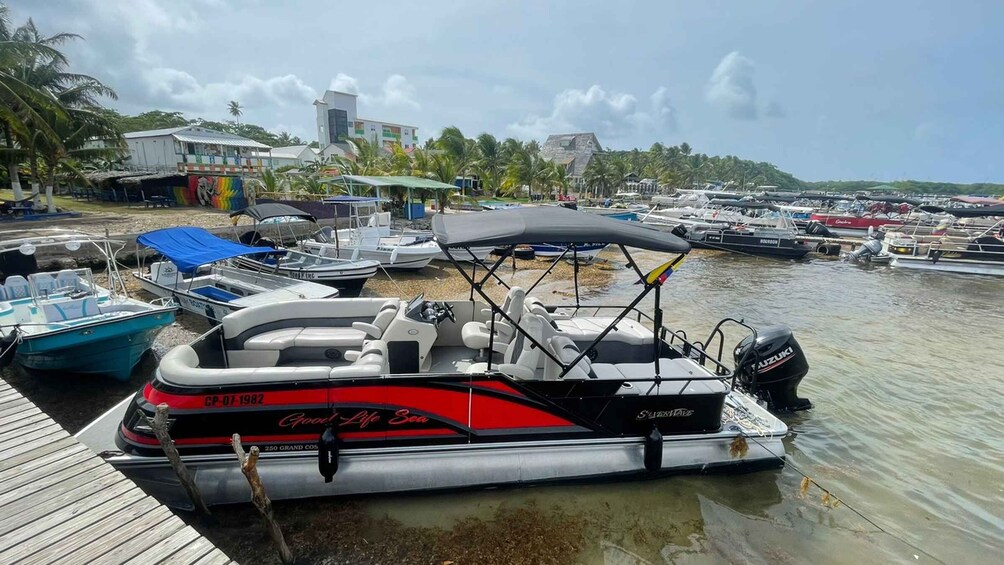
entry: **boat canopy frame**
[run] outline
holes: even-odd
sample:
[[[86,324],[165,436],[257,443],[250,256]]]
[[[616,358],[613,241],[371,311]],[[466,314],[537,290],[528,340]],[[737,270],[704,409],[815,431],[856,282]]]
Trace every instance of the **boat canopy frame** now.
[[[696,350],[702,366],[707,360],[714,363],[715,378],[732,379],[730,386],[735,387],[735,372],[721,364],[721,351],[716,359],[704,350],[704,344],[689,341],[684,332],[670,330],[664,326],[661,302],[661,287],[690,250],[689,244],[676,236],[648,228],[580,212],[569,210],[555,214],[550,209],[548,222],[526,225],[528,221],[543,219],[529,208],[466,214],[458,218],[446,218],[441,214],[434,217],[433,226],[434,237],[447,258],[471,287],[471,302],[476,294],[488,304],[491,310],[487,371],[492,372],[496,320],[502,319],[561,368],[559,380],[567,374],[626,317],[633,312],[652,320],[655,339],[653,345],[655,376],[651,379],[632,379],[657,383],[668,380],[661,376],[660,357],[664,343],[670,346],[678,339],[682,342],[687,355]],[[571,252],[576,313],[583,308],[603,308],[619,310],[614,319],[570,362],[564,362],[524,329],[485,291],[484,286],[491,278],[510,290],[509,285],[497,275],[497,271],[518,245],[556,241],[564,239],[574,239],[565,243],[565,248],[526,292],[530,292]],[[608,240],[617,246],[638,278],[642,290],[628,305],[583,305],[580,300],[578,275],[579,267],[577,245]],[[474,245],[498,244],[504,250],[491,266],[484,265],[488,272],[478,277],[476,260],[470,273],[454,257],[453,250],[470,250]],[[649,273],[643,273],[629,251],[628,246],[659,252],[675,252],[676,256]],[[636,307],[649,293],[654,293],[654,316],[647,316]],[[582,221],[581,231],[567,230],[569,220]],[[723,319],[708,338],[707,344],[719,334]],[[742,321],[730,320],[748,328],[756,338],[756,330]],[[476,225],[482,226],[481,230],[471,230]],[[670,380],[700,380],[692,378]]]
[[[112,296],[129,296],[128,290],[118,268],[117,254],[126,247],[126,241],[111,238],[107,233],[102,237],[67,228],[34,228],[28,229],[0,231],[0,253],[12,252],[16,251],[26,255],[32,255],[40,248],[61,247],[70,251],[77,251],[83,246],[93,246],[105,259],[108,276],[109,290]]]

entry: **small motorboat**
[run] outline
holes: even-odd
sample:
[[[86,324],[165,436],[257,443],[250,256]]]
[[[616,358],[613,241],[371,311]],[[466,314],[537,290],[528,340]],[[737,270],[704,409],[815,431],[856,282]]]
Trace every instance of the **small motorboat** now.
[[[236,265],[250,270],[281,275],[294,279],[310,281],[329,285],[338,288],[342,297],[358,296],[366,281],[377,273],[380,268],[379,261],[362,259],[352,260],[307,253],[298,248],[283,248],[283,254],[247,255],[234,258]],[[295,222],[309,222],[315,226],[315,231],[320,229],[314,216],[289,205],[278,203],[265,203],[245,208],[231,213],[230,217],[235,219],[235,233],[237,228],[236,220],[242,217],[251,218],[254,223],[253,230],[238,237],[241,242],[253,246],[267,246],[280,249],[277,243],[261,234],[259,230],[267,224],[275,225],[277,231],[285,226],[294,241],[297,237],[293,226]]]
[[[115,254],[125,246],[124,242],[64,229],[39,229],[0,233],[0,255],[20,254],[33,257],[37,250],[99,251],[106,260],[106,272],[110,281],[108,289],[95,284],[91,268],[82,268],[24,274],[8,274],[0,288],[0,341],[4,362],[15,361],[28,369],[109,376],[121,380],[128,380],[134,367],[148,350],[159,332],[174,321],[176,306],[167,299],[149,303],[129,297],[118,273]]]
[[[582,261],[591,261],[610,244],[604,243],[588,242],[590,243],[578,243],[571,246],[566,243],[548,243],[530,244],[529,246],[534,252],[536,257],[555,257],[564,256],[571,259],[573,255],[578,257]]]
[[[325,199],[325,204],[347,206],[349,210],[350,227],[345,229],[323,228],[312,237],[300,243],[300,250],[320,256],[354,260],[377,260],[384,269],[405,270],[417,270],[423,268],[440,255],[440,249],[432,239],[431,234],[419,232],[408,232],[392,230],[390,226],[391,216],[389,212],[381,212],[377,209],[381,199],[364,197],[338,196]]]
[[[766,256],[790,259],[800,259],[813,250],[800,236],[793,220],[787,212],[772,204],[748,201],[724,200],[712,200],[707,206],[718,208],[721,213],[713,215],[711,221],[690,221],[679,219],[675,221],[677,225],[670,230],[672,234],[685,239],[697,248],[721,250],[759,256]]]
[[[495,272],[506,259],[500,256],[482,275],[457,269],[471,285],[471,298],[446,301],[356,298],[263,304],[228,315],[216,329],[165,354],[152,382],[84,428],[76,438],[164,503],[181,508],[192,506],[146,420],[162,402],[169,406],[172,436],[207,505],[246,502],[252,496],[230,447],[232,433],[261,450],[257,469],[272,499],[284,499],[659,476],[676,472],[747,471],[784,464],[786,425],[770,412],[809,408],[810,402],[797,396],[797,385],[809,369],[803,352],[787,327],[755,328],[728,318],[718,323],[704,346],[663,325],[662,288],[691,247],[683,239],[638,225],[564,209],[526,208],[434,217],[436,240],[448,256],[472,246],[510,246],[562,240],[573,246],[600,240],[619,246],[636,276],[640,295],[627,307],[576,303],[566,308],[545,304],[528,294],[534,289],[509,288],[505,301],[494,302],[482,285],[490,279],[506,284]],[[722,325],[734,322],[750,334],[734,348],[731,369],[721,359]],[[638,248],[663,255],[666,262],[644,274],[627,249]],[[646,313],[636,307],[645,297],[654,296],[654,312]]]
[[[313,282],[293,279],[280,275],[253,271],[230,266],[224,261],[244,256],[282,255],[285,251],[267,247],[253,247],[222,239],[201,228],[193,227],[177,227],[153,231],[138,236],[137,243],[159,252],[165,260],[154,261],[146,269],[143,264],[133,274],[143,289],[157,296],[173,298],[182,309],[204,316],[212,322],[219,322],[224,316],[250,306],[300,300],[338,297],[338,289]]]

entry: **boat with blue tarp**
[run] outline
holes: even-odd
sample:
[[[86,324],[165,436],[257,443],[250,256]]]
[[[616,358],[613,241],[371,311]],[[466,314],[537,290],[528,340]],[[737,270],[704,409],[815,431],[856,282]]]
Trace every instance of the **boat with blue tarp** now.
[[[269,273],[252,271],[232,266],[226,261],[247,256],[282,255],[285,250],[268,247],[255,247],[223,239],[197,227],[177,227],[152,231],[138,237],[136,243],[157,251],[164,259],[151,262],[147,268],[141,261],[140,268],[132,273],[144,290],[161,297],[171,297],[185,310],[204,316],[212,322],[217,322],[229,314],[253,305],[308,299],[333,298],[338,296],[338,289],[321,284]]]

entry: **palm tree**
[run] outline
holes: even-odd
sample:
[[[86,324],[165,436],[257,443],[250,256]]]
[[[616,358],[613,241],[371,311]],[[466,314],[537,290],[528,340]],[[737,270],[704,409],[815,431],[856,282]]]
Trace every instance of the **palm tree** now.
[[[476,138],[477,154],[476,161],[474,167],[486,192],[493,197],[497,197],[501,185],[505,163],[503,151],[503,147],[494,136],[488,133],[483,133]]]
[[[234,117],[238,125],[240,124],[240,118],[243,114],[243,108],[237,100],[231,100],[228,104],[227,108],[230,115]]]
[[[116,157],[121,151],[124,144],[113,117],[101,109],[98,99],[102,97],[116,98],[115,92],[93,77],[67,71],[67,60],[54,50],[54,46],[79,37],[73,34],[57,34],[46,38],[29,18],[26,24],[16,29],[11,36],[13,41],[35,46],[33,54],[24,57],[10,69],[17,80],[46,97],[42,99],[25,100],[23,112],[31,112],[30,127],[19,136],[12,127],[12,135],[22,152],[26,151],[34,192],[39,193],[39,185],[45,180],[45,194],[49,211],[56,212],[52,194],[57,174],[64,174],[84,180],[79,168],[79,161],[102,157]],[[93,138],[101,141],[100,147],[88,146]],[[45,165],[44,180],[39,165]]]
[[[527,187],[529,196],[532,201],[535,187],[543,188],[547,185],[553,169],[551,163],[541,157],[537,151],[530,151],[535,147],[532,142],[513,154],[506,169],[506,174],[503,186],[511,194],[516,194],[523,186]]]
[[[561,195],[567,196],[567,192],[570,185],[570,179],[568,175],[568,170],[567,166],[557,162],[553,162],[550,177],[550,183],[553,188],[557,188]]]
[[[429,164],[430,168],[427,173],[430,178],[451,185],[455,183],[458,172],[457,164],[449,153],[438,153],[431,155]],[[445,209],[453,199],[455,192],[453,191],[442,190],[436,192],[436,196],[438,213],[444,213]]]
[[[294,141],[290,133],[286,131],[281,131],[277,138],[278,143],[282,146],[288,146],[293,145]]]

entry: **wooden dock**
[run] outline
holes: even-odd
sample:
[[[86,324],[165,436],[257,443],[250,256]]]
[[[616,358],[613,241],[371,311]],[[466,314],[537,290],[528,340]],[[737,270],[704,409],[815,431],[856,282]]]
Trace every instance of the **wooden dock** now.
[[[231,559],[178,517],[75,439],[8,384],[0,378],[0,563],[147,564],[180,564],[221,565],[233,563]]]

